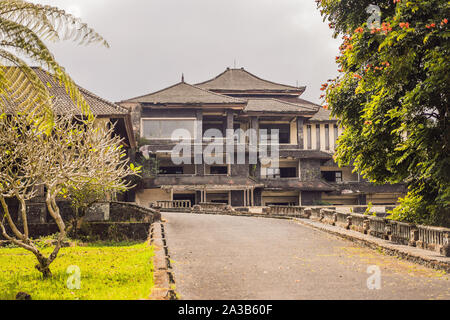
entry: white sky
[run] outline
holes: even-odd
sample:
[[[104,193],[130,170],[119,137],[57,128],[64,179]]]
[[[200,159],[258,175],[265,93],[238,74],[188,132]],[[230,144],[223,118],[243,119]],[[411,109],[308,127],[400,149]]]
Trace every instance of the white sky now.
[[[101,0],[35,0],[31,2],[54,5],[64,9],[81,18],[109,41],[111,48],[107,49],[98,45],[78,47],[73,43],[65,42],[50,45],[57,59],[80,85],[107,99],[115,102],[152,92],[179,82],[184,72],[186,81],[193,84],[210,79],[224,71],[226,67],[233,67],[236,59],[236,67],[241,67],[265,79],[291,85],[304,85],[308,87],[302,98],[319,103],[320,85],[337,74],[335,60],[338,51],[339,41],[333,39],[331,31],[321,17],[314,0]]]

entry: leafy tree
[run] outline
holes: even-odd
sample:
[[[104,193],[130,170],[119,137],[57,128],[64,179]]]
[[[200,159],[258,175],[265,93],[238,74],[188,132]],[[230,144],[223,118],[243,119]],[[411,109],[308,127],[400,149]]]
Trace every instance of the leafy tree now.
[[[21,0],[0,0],[0,107],[0,115],[9,107],[13,106],[26,114],[39,128],[50,132],[53,122],[53,101],[46,86],[26,63],[28,61],[41,67],[54,76],[56,82],[64,84],[66,90],[72,99],[80,108],[84,114],[90,116],[89,107],[71,78],[59,64],[43,41],[56,42],[62,40],[71,40],[79,44],[88,44],[96,42],[108,46],[107,42],[98,34],[79,19],[55,7],[36,4]],[[9,68],[13,65],[17,68]]]
[[[450,2],[443,0],[323,0],[317,2],[322,14],[330,23],[330,27],[335,29],[335,37],[342,36],[341,55],[336,58],[339,68],[340,76],[323,85],[322,90],[326,91],[326,108],[330,108],[333,115],[339,117],[346,130],[340,139],[336,157],[340,165],[348,165],[354,160],[355,168],[374,183],[392,183],[407,182],[408,194],[394,211],[394,218],[420,223],[448,225],[450,221],[450,138],[449,115],[450,75],[450,47],[448,21],[450,10]],[[367,9],[372,3],[380,8],[381,20],[378,26],[369,16]]]

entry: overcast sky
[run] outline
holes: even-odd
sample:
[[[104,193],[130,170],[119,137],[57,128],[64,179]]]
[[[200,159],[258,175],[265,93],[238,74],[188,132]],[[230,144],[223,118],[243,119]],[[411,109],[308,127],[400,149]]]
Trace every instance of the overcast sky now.
[[[110,49],[95,45],[79,47],[69,41],[50,46],[59,62],[64,66],[78,84],[109,100],[116,102],[155,91],[179,82],[184,72],[186,82],[193,84],[213,78],[228,67],[241,67],[265,79],[285,84],[307,86],[303,98],[319,103],[320,85],[337,74],[335,60],[338,50],[338,41],[333,39],[328,24],[323,22],[314,0],[102,0],[35,0],[34,2],[58,6],[80,17],[104,37],[111,45]]]

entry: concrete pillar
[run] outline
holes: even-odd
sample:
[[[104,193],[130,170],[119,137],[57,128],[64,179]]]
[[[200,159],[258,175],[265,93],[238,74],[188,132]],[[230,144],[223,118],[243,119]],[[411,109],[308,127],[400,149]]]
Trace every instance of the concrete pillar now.
[[[257,117],[253,116],[251,118],[250,116],[250,121],[251,129],[256,130],[256,143],[258,142],[259,138],[259,122]],[[250,142],[252,142],[251,140]]]
[[[226,129],[230,129],[233,130],[234,128],[234,115],[233,111],[227,111],[227,118],[226,125]]]
[[[298,148],[300,149],[304,149],[304,119],[299,117],[297,120],[297,126],[298,144]]]
[[[196,136],[194,150],[194,164],[199,165],[203,164],[203,124],[202,126],[203,118],[203,111],[201,110],[197,110],[196,113]],[[203,171],[198,166],[198,172]]]

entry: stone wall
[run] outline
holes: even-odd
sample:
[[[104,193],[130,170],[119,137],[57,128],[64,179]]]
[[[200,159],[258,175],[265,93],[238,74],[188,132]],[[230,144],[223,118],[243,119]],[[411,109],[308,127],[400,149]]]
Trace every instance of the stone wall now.
[[[117,202],[104,202],[94,204],[89,210],[84,220],[85,222],[79,231],[79,235],[94,240],[145,240],[151,224],[162,219],[158,210],[143,207],[133,203]],[[54,234],[59,232],[58,228],[48,213],[45,203],[33,203],[26,204],[29,210],[27,215],[30,238],[37,238]],[[67,226],[73,215],[73,210],[68,201],[58,201],[58,205],[62,216]],[[21,219],[17,218],[17,209],[13,215],[14,220],[20,230],[23,230]],[[6,229],[8,234],[12,234],[9,227],[6,222]],[[0,240],[5,240],[1,234],[0,235]],[[13,205],[9,206],[14,209]]]
[[[320,160],[318,159],[301,159],[300,162],[300,180],[303,181],[317,181],[321,180]]]

